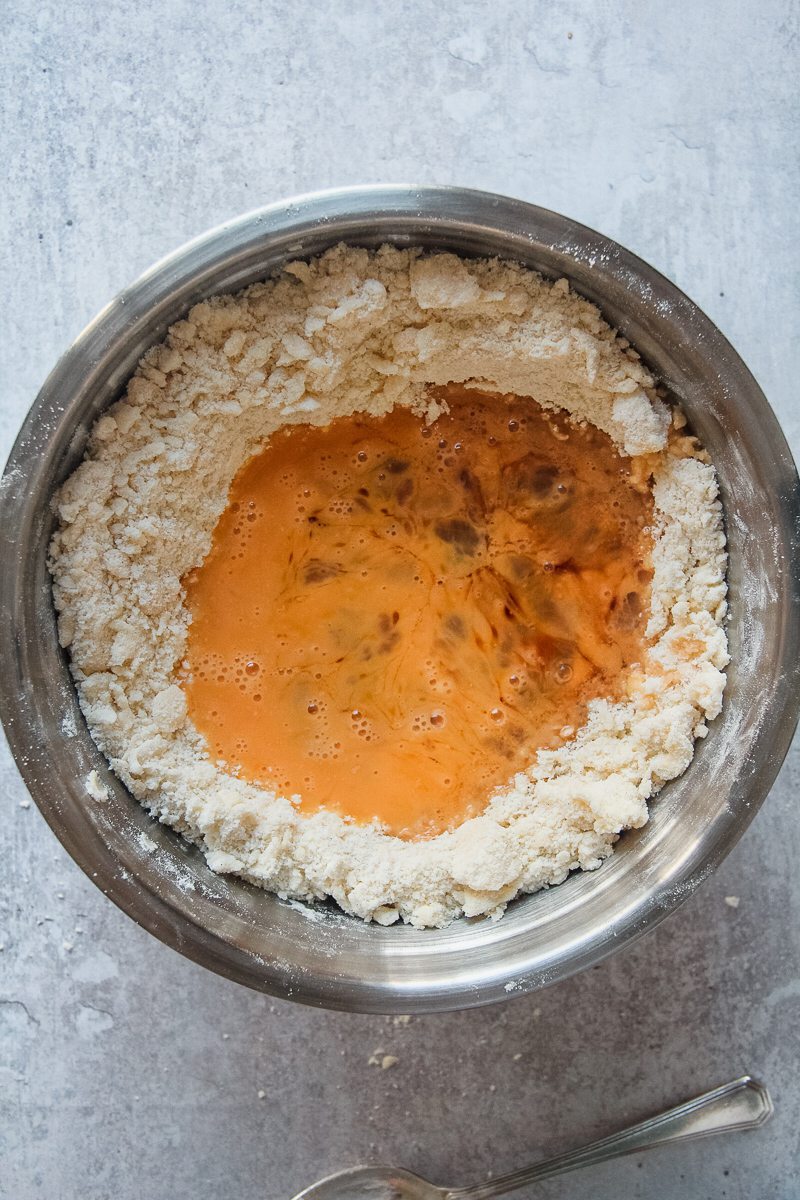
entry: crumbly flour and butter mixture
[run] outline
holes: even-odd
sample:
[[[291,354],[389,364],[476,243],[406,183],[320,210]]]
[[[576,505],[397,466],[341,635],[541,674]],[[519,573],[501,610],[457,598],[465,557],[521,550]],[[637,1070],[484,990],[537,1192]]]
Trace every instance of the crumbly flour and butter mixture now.
[[[150,812],[202,846],[212,870],[235,873],[286,898],[334,898],[343,909],[366,919],[439,927],[462,914],[499,916],[511,899],[599,865],[624,830],[647,822],[647,801],[691,762],[695,741],[720,710],[727,662],[724,536],[714,468],[633,351],[587,301],[515,264],[384,247],[376,252],[341,246],[308,263],[292,263],[274,280],[196,305],[142,361],[123,398],[95,422],[84,461],[57,494],[51,565],[59,625],[90,731],[119,777]]]

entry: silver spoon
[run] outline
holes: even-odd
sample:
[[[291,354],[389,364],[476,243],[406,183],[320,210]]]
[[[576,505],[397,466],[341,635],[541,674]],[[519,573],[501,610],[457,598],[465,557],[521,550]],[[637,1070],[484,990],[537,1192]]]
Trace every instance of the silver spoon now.
[[[744,1076],[629,1128],[581,1148],[473,1187],[452,1189],[436,1186],[410,1171],[385,1167],[359,1166],[339,1172],[319,1181],[297,1194],[292,1200],[490,1200],[527,1185],[578,1168],[674,1142],[730,1131],[757,1128],[768,1120],[774,1110],[767,1088],[748,1076]]]

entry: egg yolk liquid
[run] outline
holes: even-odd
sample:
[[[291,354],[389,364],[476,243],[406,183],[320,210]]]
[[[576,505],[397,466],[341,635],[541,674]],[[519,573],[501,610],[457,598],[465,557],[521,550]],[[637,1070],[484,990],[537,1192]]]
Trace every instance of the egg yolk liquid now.
[[[652,499],[604,433],[543,410],[534,400],[450,386],[430,390],[449,410],[431,424],[404,407],[380,418],[357,414],[321,427],[302,425],[280,431],[237,473],[205,563],[184,579],[190,622],[184,678],[190,716],[213,756],[242,777],[285,796],[299,796],[301,812],[328,810],[362,824],[376,820],[390,833],[410,840],[434,836],[481,812],[493,794],[535,759],[536,750],[558,746],[584,722],[591,698],[620,698],[627,668],[640,661],[649,600]]]

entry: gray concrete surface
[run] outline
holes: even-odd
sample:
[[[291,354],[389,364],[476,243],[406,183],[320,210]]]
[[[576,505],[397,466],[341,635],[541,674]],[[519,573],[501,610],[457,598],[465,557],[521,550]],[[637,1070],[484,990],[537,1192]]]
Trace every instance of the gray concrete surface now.
[[[312,0],[183,0],[10,2],[4,8],[1,62],[4,243],[0,448],[5,456],[23,414],[52,363],[94,312],[156,257],[228,216],[295,191],[367,181],[451,182],[497,190],[559,209],[613,236],[666,272],[712,316],[748,361],[800,451],[797,387],[798,104],[796,94],[798,6],[787,1],[564,3]],[[45,827],[4,749],[1,760],[0,1035],[0,1195],[11,1200],[132,1200],[140,1198],[280,1200],[322,1173],[364,1159],[399,1161],[442,1181],[469,1182],[601,1134],[749,1069],[773,1090],[777,1116],[767,1129],[628,1159],[544,1185],[534,1195],[551,1198],[684,1197],[793,1200],[800,1195],[798,774],[796,749],[752,829],[710,882],[670,920],[631,949],[572,981],[492,1009],[410,1021],[321,1013],[254,995],[185,961],[133,926],[80,874]],[[399,1059],[388,1072],[367,1063],[378,1046]]]

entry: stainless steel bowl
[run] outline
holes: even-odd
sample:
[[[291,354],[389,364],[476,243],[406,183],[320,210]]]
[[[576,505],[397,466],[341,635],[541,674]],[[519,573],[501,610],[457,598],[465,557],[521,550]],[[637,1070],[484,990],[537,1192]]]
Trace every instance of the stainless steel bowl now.
[[[377,186],[307,195],[254,212],[204,235],[158,264],[105,308],[55,367],[23,424],[0,487],[0,597],[2,601],[0,708],[14,755],[35,801],[68,852],[115,903],[164,942],[213,970],[255,988],[315,1005],[363,1011],[421,1012],[479,1005],[531,990],[589,966],[654,926],[693,891],[733,846],[768,793],[790,742],[800,704],[800,500],[797,475],[786,441],[760,389],[729,343],[689,299],[648,265],[606,238],[556,213],[490,194],[458,189]],[[518,899],[500,922],[462,920],[441,931],[367,925],[334,909],[283,902],[238,880],[213,874],[198,851],[150,818],[110,772],[88,734],[57,639],[45,556],[52,528],[51,495],[81,459],[88,429],[101,411],[118,396],[142,353],[197,300],[260,280],[291,259],[313,255],[340,241],[372,247],[388,242],[515,259],[551,277],[564,275],[633,342],[649,365],[680,398],[719,471],[727,520],[730,560],[732,662],[724,710],[684,776],[663,789],[645,829],[624,835],[614,855],[595,873],[578,873],[555,889]],[[104,805],[87,798],[83,782],[94,768],[111,792]]]

